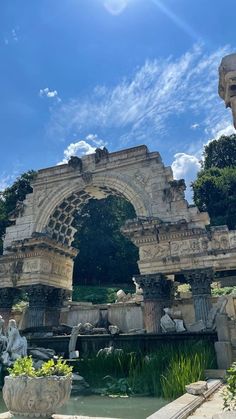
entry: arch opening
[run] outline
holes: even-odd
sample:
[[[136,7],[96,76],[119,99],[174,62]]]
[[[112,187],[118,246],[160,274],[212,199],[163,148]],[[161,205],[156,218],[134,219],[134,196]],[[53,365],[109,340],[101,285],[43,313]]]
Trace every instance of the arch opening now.
[[[54,208],[52,213],[44,230],[47,236],[58,242],[71,247],[76,232],[75,221],[77,214],[80,214],[83,208],[90,200],[94,199],[101,200],[110,196],[121,198],[132,205],[133,209],[134,218],[136,218],[136,213],[132,203],[127,198],[124,194],[108,186],[94,186],[89,188],[89,187],[70,194],[65,198]]]
[[[121,233],[120,229],[125,223],[127,219],[133,219],[137,217],[134,207],[128,199],[123,194],[118,191],[106,186],[98,187],[93,186],[70,194],[60,202],[52,212],[45,230],[46,235],[54,240],[67,246],[78,249],[78,253],[74,262],[73,283],[93,284],[110,283],[116,282],[118,284],[129,283],[133,275],[139,273],[138,265],[137,263],[139,258],[138,249],[130,240]],[[86,225],[86,217],[93,218]],[[85,236],[87,228],[87,238]]]
[[[131,278],[140,272],[137,263],[139,256],[138,248],[126,237],[121,232],[121,228],[127,219],[135,218],[135,212],[133,206],[126,200],[120,197],[110,195],[109,197],[100,200],[92,199],[84,205],[81,211],[74,219],[73,226],[76,230],[72,246],[80,251],[74,261],[73,284],[93,286],[93,285],[112,286],[116,285],[122,288],[124,283],[129,288],[132,283]]]

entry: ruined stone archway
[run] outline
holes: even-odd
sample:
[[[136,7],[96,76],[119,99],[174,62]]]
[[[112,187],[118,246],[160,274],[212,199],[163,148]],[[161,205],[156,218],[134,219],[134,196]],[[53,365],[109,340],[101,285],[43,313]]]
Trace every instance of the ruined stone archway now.
[[[72,224],[75,212],[91,198],[100,199],[112,194],[124,197],[133,205],[137,218],[126,223],[122,232],[128,236],[139,249],[139,267],[141,278],[136,278],[142,285],[147,284],[148,289],[145,294],[150,302],[158,293],[158,298],[168,298],[163,286],[163,276],[180,272],[186,272],[186,277],[193,283],[193,275],[189,275],[189,270],[195,270],[198,284],[202,283],[200,270],[208,269],[207,274],[203,272],[203,277],[209,278],[209,269],[221,270],[235,269],[236,241],[236,231],[229,232],[226,227],[212,228],[210,232],[205,229],[209,221],[208,214],[199,212],[195,206],[189,206],[184,196],[185,184],[183,180],[174,180],[171,168],[164,166],[158,152],[150,152],[145,145],[108,154],[107,150],[97,150],[95,154],[85,156],[81,159],[74,157],[67,164],[38,171],[36,179],[33,183],[33,192],[27,195],[25,201],[17,206],[14,225],[7,228],[4,244],[4,255],[0,259],[0,278],[5,289],[11,290],[17,288],[26,288],[30,295],[30,308],[33,313],[31,317],[33,324],[42,324],[46,306],[56,312],[72,288],[72,280],[73,258],[77,252],[71,247],[74,231]],[[151,302],[150,312],[154,309]],[[200,288],[193,285],[194,290]],[[205,292],[209,293],[209,285]],[[199,291],[202,295],[203,286]]]

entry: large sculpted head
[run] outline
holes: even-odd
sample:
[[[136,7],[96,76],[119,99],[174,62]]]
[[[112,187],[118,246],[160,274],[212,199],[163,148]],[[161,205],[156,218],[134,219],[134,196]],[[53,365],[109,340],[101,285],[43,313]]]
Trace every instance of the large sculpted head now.
[[[218,87],[219,96],[224,100],[226,107],[231,107],[232,111],[234,123],[234,127],[236,128],[236,53],[225,56],[222,60],[219,69],[219,89]]]

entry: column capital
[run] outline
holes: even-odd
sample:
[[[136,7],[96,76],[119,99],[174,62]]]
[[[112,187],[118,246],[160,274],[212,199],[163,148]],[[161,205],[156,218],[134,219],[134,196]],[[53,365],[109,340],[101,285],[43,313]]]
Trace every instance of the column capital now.
[[[31,308],[35,308],[39,309],[40,308],[44,308],[46,305],[47,300],[48,296],[51,291],[51,287],[44,285],[36,284],[38,285],[33,285],[28,287],[24,287],[24,289],[27,293],[29,297],[29,307]]]
[[[168,300],[170,299],[172,283],[171,281],[166,279],[165,275],[161,273],[157,273],[155,274],[139,275],[135,276],[135,280],[139,286],[143,289],[144,300]]]
[[[183,271],[183,273],[188,283],[190,284],[193,295],[210,295],[211,293],[211,284],[214,277],[214,272],[212,268],[203,268],[199,269],[195,269],[187,271]]]
[[[63,302],[69,300],[71,297],[71,291],[65,289],[59,288],[51,288],[48,293],[47,296],[47,304],[48,308],[60,308],[63,306]]]

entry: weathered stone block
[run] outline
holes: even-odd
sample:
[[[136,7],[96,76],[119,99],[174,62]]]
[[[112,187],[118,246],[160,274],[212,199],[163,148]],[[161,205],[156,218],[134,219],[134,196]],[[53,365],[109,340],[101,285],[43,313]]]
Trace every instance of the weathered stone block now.
[[[230,342],[215,342],[215,347],[217,359],[218,368],[221,369],[228,369],[232,363],[233,359],[232,354],[232,346]]]
[[[188,385],[185,386],[187,393],[194,395],[199,395],[204,393],[208,388],[207,382],[205,381],[197,381],[199,382],[192,383]]]
[[[228,316],[225,314],[218,314],[216,317],[216,328],[219,342],[220,341],[225,342],[230,341],[230,333],[229,329]]]

